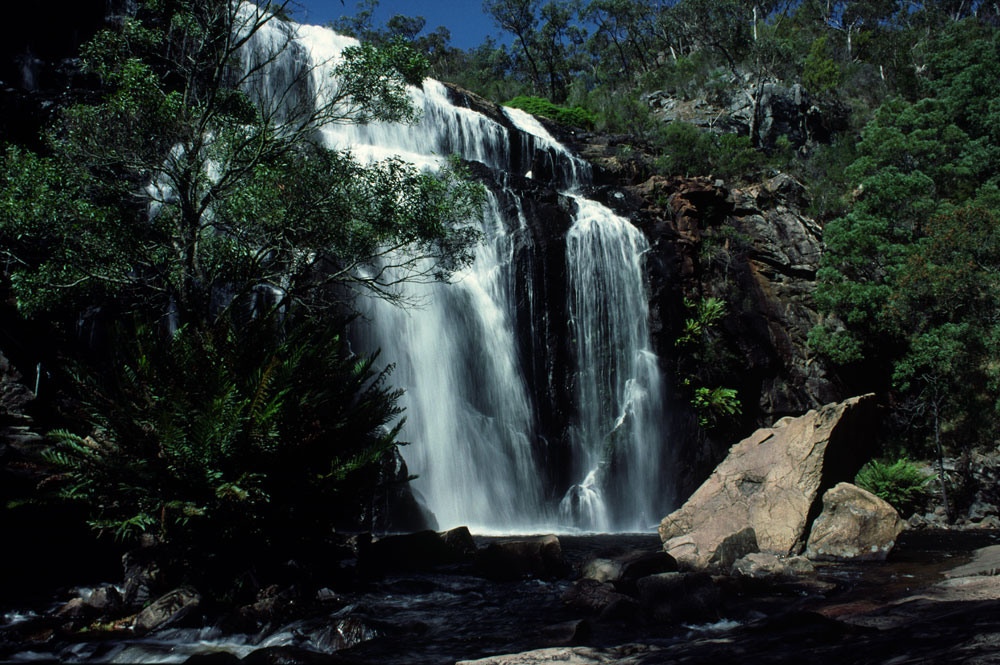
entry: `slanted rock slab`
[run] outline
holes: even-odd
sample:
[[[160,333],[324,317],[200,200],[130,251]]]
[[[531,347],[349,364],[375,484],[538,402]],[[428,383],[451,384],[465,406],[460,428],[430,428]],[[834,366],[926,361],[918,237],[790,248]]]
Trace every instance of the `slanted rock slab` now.
[[[871,493],[849,483],[840,483],[823,495],[823,511],[815,521],[809,539],[806,554],[808,558],[815,560],[842,561],[884,561],[893,547],[899,534],[903,529],[903,521],[896,510],[888,503]]]
[[[720,567],[727,569],[736,560],[749,553],[747,538],[733,538],[752,529],[758,550],[784,556],[796,553],[804,543],[810,514],[822,488],[831,486],[836,480],[853,477],[861,451],[873,432],[877,405],[874,395],[864,395],[822,407],[797,418],[783,418],[771,428],[761,429],[731,448],[729,454],[710,477],[681,508],[664,518],[659,528],[665,551],[673,556],[682,568],[694,569]]]
[[[974,576],[1000,576],[1000,545],[993,545],[975,550],[972,561],[968,563],[957,567],[945,573],[945,578],[956,578]]]
[[[651,655],[662,650],[655,645],[629,644],[610,648],[574,647],[561,647],[541,649],[514,654],[497,655],[475,660],[458,661],[455,665],[537,665],[545,663],[558,663],[562,665],[636,665],[650,662]]]

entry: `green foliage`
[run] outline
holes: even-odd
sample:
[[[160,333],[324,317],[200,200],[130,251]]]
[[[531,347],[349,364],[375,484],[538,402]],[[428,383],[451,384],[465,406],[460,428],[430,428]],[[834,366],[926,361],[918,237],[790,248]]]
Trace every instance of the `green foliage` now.
[[[840,69],[830,56],[830,52],[827,43],[827,38],[823,36],[814,41],[806,58],[802,75],[802,81],[807,89],[816,93],[825,93],[839,85],[842,78]]]
[[[749,177],[764,165],[764,157],[753,148],[748,137],[731,134],[717,134],[702,130],[688,123],[675,121],[662,126],[653,141],[660,155],[656,162],[657,170],[666,175],[710,175],[730,179]]]
[[[853,204],[846,214],[825,224],[825,248],[816,295],[817,305],[831,315],[810,336],[810,343],[833,360],[865,369],[867,386],[893,390],[898,411],[906,411],[905,421],[935,441],[939,457],[944,444],[964,448],[994,439],[997,428],[997,328],[995,320],[998,259],[996,170],[998,161],[994,115],[999,100],[993,83],[1000,79],[1000,62],[995,30],[975,21],[952,21],[934,32],[920,47],[925,57],[917,102],[900,97],[887,100],[863,129],[855,160],[844,172],[853,193]],[[925,13],[920,20],[941,20]]]
[[[702,131],[690,123],[680,122],[671,122],[663,127],[656,138],[656,146],[660,155],[655,164],[661,173],[671,175],[675,174],[687,176],[711,173],[715,162],[711,159],[716,146],[711,134]]]
[[[596,116],[585,108],[579,106],[571,107],[558,106],[547,100],[537,97],[519,96],[507,101],[504,105],[524,110],[531,114],[545,117],[568,126],[577,127],[592,128],[596,120]]]
[[[686,319],[682,335],[675,341],[675,345],[679,347],[687,346],[699,343],[706,330],[717,323],[724,316],[726,303],[721,298],[709,297],[696,302],[685,298],[684,305],[693,316]]]
[[[704,380],[698,377],[705,374],[705,367],[700,367],[681,380],[682,385],[692,389],[690,402],[697,412],[700,426],[707,429],[712,429],[741,414],[742,410],[736,389],[714,386],[696,385]],[[726,302],[720,298],[708,297],[697,301],[685,298],[684,304],[690,315],[686,320],[680,336],[676,339],[675,344],[691,357],[694,363],[701,364],[707,355],[706,350],[712,343],[707,334],[725,316]]]
[[[400,392],[386,387],[389,370],[375,371],[375,357],[348,356],[339,324],[295,319],[280,323],[263,316],[238,327],[221,321],[210,329],[183,328],[165,337],[147,326],[118,329],[114,369],[79,380],[92,429],[86,437],[64,430],[51,433],[56,443],[45,456],[60,472],[60,495],[86,505],[93,528],[130,540],[149,531],[187,562],[216,557],[261,557],[262,548],[280,557],[324,536],[337,521],[348,517],[343,508],[354,504],[359,479],[370,482],[370,467],[397,443]]]
[[[247,93],[220,80],[218,63],[238,57],[244,38],[229,39],[231,30],[251,34],[272,19],[264,13],[241,18],[224,3],[193,4],[171,9],[169,32],[162,32],[162,15],[124,21],[120,29],[102,31],[85,47],[86,66],[103,80],[106,92],[99,102],[66,108],[49,134],[50,158],[8,149],[0,182],[0,245],[9,260],[20,307],[34,312],[87,299],[112,299],[119,308],[163,313],[172,307],[186,324],[210,320],[213,297],[222,290],[243,299],[264,286],[282,292],[288,301],[316,307],[333,307],[331,282],[392,298],[391,281],[445,277],[469,260],[477,234],[468,226],[482,203],[482,188],[469,182],[456,163],[435,175],[395,160],[363,166],[346,153],[325,149],[313,140],[316,130],[332,123],[411,121],[417,117],[405,87],[422,80],[427,60],[401,43],[347,48],[334,74],[334,92],[319,106],[289,104],[289,93],[254,89],[254,69],[244,82]],[[406,249],[411,259],[391,277],[370,267],[384,251]],[[267,67],[288,44],[278,43],[252,67]]]
[[[695,389],[691,403],[698,413],[699,424],[704,428],[710,429],[718,425],[720,421],[733,417],[742,413],[740,402],[735,389],[720,387],[711,388],[705,387],[700,387]]]
[[[898,510],[903,517],[907,517],[925,504],[930,495],[927,485],[936,479],[936,475],[924,471],[921,467],[905,458],[901,458],[890,464],[885,461],[871,460],[859,471],[854,480],[854,484],[885,500]]]
[[[74,322],[89,308],[137,325],[115,330],[108,351],[77,365],[79,394],[87,409],[69,430],[56,432],[47,460],[60,469],[60,494],[87,506],[93,527],[129,540],[151,532],[190,576],[223,584],[250,567],[298,556],[339,522],[349,524],[377,477],[372,466],[397,443],[400,393],[386,386],[389,370],[376,370],[376,357],[350,356],[344,337],[354,290],[397,301],[399,281],[443,279],[470,261],[477,235],[470,224],[480,212],[485,190],[470,181],[456,159],[433,175],[396,159],[368,165],[317,144],[317,131],[333,123],[416,120],[406,87],[421,81],[429,63],[399,41],[346,49],[330,94],[321,105],[288,103],[301,80],[287,81],[289,89],[269,91],[261,74],[290,44],[279,40],[249,63],[242,48],[283,3],[236,4],[221,0],[142,3],[136,16],[100,33],[84,47],[85,68],[101,82],[100,94],[62,110],[46,137],[45,155],[5,147],[0,175],[0,258],[22,312]]]

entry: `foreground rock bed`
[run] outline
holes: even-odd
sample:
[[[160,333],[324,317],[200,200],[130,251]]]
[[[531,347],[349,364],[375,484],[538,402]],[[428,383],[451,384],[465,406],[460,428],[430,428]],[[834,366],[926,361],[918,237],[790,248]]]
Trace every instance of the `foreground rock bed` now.
[[[449,535],[451,542],[476,548],[448,561],[414,561],[415,547],[403,547],[411,537],[383,539],[380,568],[351,590],[295,586],[265,588],[253,604],[218,614],[192,590],[172,590],[149,603],[140,613],[112,622],[101,616],[124,602],[114,587],[100,586],[36,609],[6,607],[0,634],[0,660],[33,659],[85,662],[251,662],[442,663],[487,658],[484,663],[633,663],[800,662],[805,647],[823,662],[882,663],[997,662],[984,659],[1000,645],[998,549],[974,550],[1000,542],[998,531],[945,532],[905,531],[886,563],[814,563],[762,554],[747,556],[726,573],[675,572],[656,535],[467,539]],[[425,534],[415,537],[427,543],[444,541]],[[386,552],[412,553],[393,560]]]

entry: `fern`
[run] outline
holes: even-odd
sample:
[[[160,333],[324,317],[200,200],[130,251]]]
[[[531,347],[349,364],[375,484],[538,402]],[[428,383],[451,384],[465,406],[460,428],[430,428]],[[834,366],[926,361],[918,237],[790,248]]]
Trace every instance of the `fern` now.
[[[350,505],[362,488],[376,481],[378,463],[396,444],[403,422],[398,401],[401,393],[387,384],[392,367],[377,369],[377,356],[347,356],[338,325],[316,324],[287,315],[282,319],[263,317],[238,328],[226,319],[203,331],[184,327],[165,337],[155,328],[141,325],[121,331],[114,371],[87,377],[79,383],[89,409],[88,436],[62,429],[50,433],[53,444],[44,456],[61,474],[58,495],[88,505],[91,527],[127,540],[151,531],[188,561],[225,552],[269,552],[328,534],[340,505]]]
[[[906,458],[901,458],[890,464],[879,460],[872,460],[865,464],[855,477],[855,484],[888,502],[904,516],[908,516],[925,503],[929,496],[928,485],[938,477],[934,474],[927,472]]]

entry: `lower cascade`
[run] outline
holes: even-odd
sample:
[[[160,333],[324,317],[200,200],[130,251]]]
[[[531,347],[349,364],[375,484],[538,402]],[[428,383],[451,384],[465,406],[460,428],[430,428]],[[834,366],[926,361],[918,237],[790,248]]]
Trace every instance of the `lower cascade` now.
[[[643,261],[647,240],[629,221],[580,193],[590,181],[590,166],[565,149],[533,116],[510,108],[493,118],[450,101],[456,96],[441,83],[429,79],[409,92],[423,119],[415,126],[377,124],[324,128],[320,138],[332,147],[350,150],[358,159],[402,158],[433,170],[448,153],[486,166],[488,192],[474,264],[448,283],[405,284],[397,297],[413,305],[403,308],[375,298],[369,303],[367,320],[356,333],[355,345],[396,366],[390,382],[405,390],[404,459],[415,478],[412,485],[443,529],[463,524],[483,533],[562,529],[613,531],[650,529],[670,506],[668,451],[660,370],[650,345]],[[321,98],[340,51],[354,41],[322,28],[300,25],[295,39],[303,47],[286,50],[299,63],[275,63],[280,67],[312,67],[313,94]],[[569,219],[568,230],[553,244],[551,220],[532,218],[520,189],[532,182],[557,193],[559,212]],[[563,243],[566,251],[557,275],[536,269],[543,260],[539,235],[546,234],[550,263],[551,245]],[[563,288],[562,303],[551,296]]]
[[[587,474],[583,482],[570,488],[560,505],[560,518],[594,529],[625,528],[640,529],[657,520],[663,474],[663,435],[661,379],[657,359],[650,347],[647,294],[643,278],[642,259],[649,246],[644,236],[626,220],[599,203],[574,194],[577,211],[574,223],[569,232],[566,256],[570,296],[569,310],[572,341],[576,351],[576,419],[572,428],[574,472]]]

